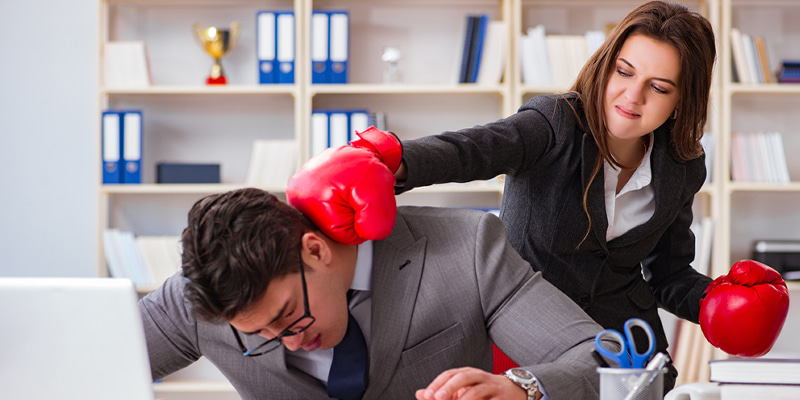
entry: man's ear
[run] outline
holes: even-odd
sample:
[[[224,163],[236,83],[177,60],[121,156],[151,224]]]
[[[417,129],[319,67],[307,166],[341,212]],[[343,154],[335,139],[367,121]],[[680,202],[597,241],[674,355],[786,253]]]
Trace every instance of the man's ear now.
[[[332,250],[330,247],[328,242],[319,234],[310,230],[309,232],[304,233],[301,239],[302,249],[301,253],[304,258],[304,262],[310,265],[312,268],[316,266],[320,263],[327,266],[332,262]]]

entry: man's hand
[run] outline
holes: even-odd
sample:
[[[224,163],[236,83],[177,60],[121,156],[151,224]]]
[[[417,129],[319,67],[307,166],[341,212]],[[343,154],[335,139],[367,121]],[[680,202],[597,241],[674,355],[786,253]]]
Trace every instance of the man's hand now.
[[[482,370],[470,367],[451,369],[442,373],[429,384],[427,388],[417,390],[415,396],[417,400],[479,400],[499,399],[510,400],[527,400],[527,394],[523,389],[504,376],[491,374]]]

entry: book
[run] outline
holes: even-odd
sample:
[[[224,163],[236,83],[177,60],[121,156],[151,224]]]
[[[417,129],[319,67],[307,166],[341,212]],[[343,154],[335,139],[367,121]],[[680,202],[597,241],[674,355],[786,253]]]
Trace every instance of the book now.
[[[289,179],[299,168],[298,146],[295,140],[255,140],[253,145],[245,179],[245,186],[261,188],[272,190],[282,190],[286,188]]]
[[[747,69],[747,64],[743,48],[741,32],[736,28],[731,28],[730,32],[731,42],[731,50],[733,62],[732,64],[735,71],[736,80],[740,83],[751,83],[749,79],[750,74]]]
[[[257,32],[256,36],[257,48],[257,54],[259,73],[259,84],[272,84],[277,82],[276,47],[277,43],[276,38],[276,13],[273,11],[262,11],[257,13]]]
[[[112,41],[104,44],[103,65],[103,82],[104,86],[113,88],[122,87],[146,87],[152,85],[152,80],[146,46],[143,41]]]
[[[750,400],[754,399],[763,400],[793,400],[800,399],[800,385],[763,385],[741,384],[721,384],[719,387],[720,400]]]
[[[471,47],[470,51],[468,72],[467,83],[476,83],[478,77],[483,56],[484,46],[486,40],[486,36],[489,23],[489,16],[486,14],[481,14],[477,20]]]
[[[311,18],[311,26],[310,30],[311,36],[311,49],[310,51],[312,71],[312,84],[317,84],[330,83],[330,75],[328,71],[329,58],[329,12],[313,11]]]
[[[474,34],[476,28],[477,16],[471,15],[467,15],[465,19],[464,27],[462,31],[462,39],[459,44],[459,57],[460,61],[457,66],[457,72],[455,81],[458,83],[468,83],[468,71],[470,63],[470,51],[472,47],[472,42]]]
[[[547,48],[545,28],[542,24],[527,29],[527,34],[521,35],[520,48],[520,56],[522,71],[523,81],[526,85],[535,86],[551,86],[553,82],[552,74],[550,68],[550,62]]]
[[[760,76],[760,67],[759,69],[753,36],[747,33],[742,32],[741,36],[742,38],[742,44],[744,51],[745,58],[747,66],[746,67],[748,74],[748,83],[761,83]]]
[[[295,56],[295,20],[293,11],[280,11],[276,13],[276,55],[278,70],[276,83],[285,84],[293,84],[295,81],[295,70],[294,66]]]
[[[348,76],[349,64],[349,36],[350,32],[349,11],[332,11],[329,15],[329,57],[330,67],[328,68],[329,78],[329,83],[340,84],[345,84],[349,82]]]
[[[119,113],[115,111],[104,111],[102,115],[102,161],[102,178],[103,184],[118,184],[122,182],[122,174],[120,169],[121,149],[122,140],[121,131],[122,127]]]
[[[486,33],[486,37],[484,43],[484,49],[480,63],[476,83],[483,85],[492,85],[500,83],[503,75],[508,44],[509,40],[508,35],[508,24],[504,21],[490,21]]]
[[[763,79],[762,83],[773,83],[772,74],[767,52],[766,43],[764,38],[760,36],[756,36],[754,39],[758,61],[759,67],[761,71],[761,75]]]
[[[714,360],[709,361],[710,373],[709,380],[713,382],[726,383],[771,384],[795,384],[800,385],[800,358],[755,358],[733,357],[728,359]]]
[[[121,113],[122,123],[122,166],[121,170],[122,176],[122,183],[127,184],[140,184],[142,179],[141,169],[142,165],[142,111],[126,111]]]

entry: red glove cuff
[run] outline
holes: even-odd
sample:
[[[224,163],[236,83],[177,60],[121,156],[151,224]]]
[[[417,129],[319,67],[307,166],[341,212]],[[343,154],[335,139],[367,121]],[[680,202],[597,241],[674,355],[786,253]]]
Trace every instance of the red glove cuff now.
[[[392,173],[396,172],[399,167],[402,160],[402,146],[400,141],[394,134],[381,131],[374,127],[372,127],[362,132],[355,132],[361,138],[351,142],[351,146],[366,148],[376,154]]]

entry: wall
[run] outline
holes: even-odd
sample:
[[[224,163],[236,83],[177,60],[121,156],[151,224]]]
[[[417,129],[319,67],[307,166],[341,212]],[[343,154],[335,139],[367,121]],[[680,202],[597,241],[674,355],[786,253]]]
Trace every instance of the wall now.
[[[96,83],[97,79],[96,36],[97,15],[96,2],[87,0],[39,0],[11,1],[5,0],[0,3],[0,22],[4,37],[0,58],[0,276],[93,276],[96,268],[96,246],[95,241],[96,213],[95,178],[96,174],[95,137]]]

